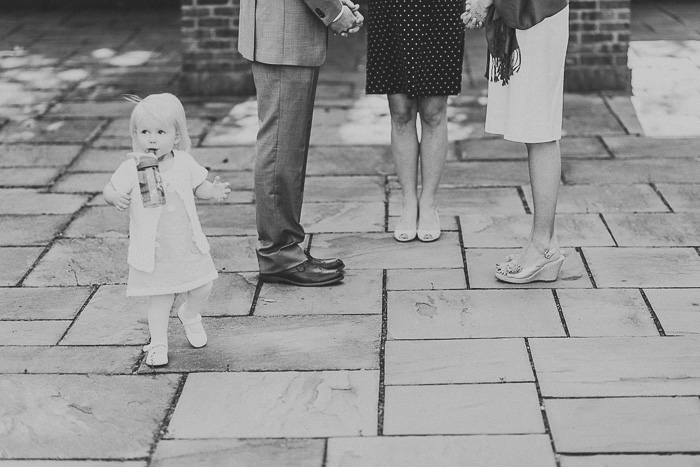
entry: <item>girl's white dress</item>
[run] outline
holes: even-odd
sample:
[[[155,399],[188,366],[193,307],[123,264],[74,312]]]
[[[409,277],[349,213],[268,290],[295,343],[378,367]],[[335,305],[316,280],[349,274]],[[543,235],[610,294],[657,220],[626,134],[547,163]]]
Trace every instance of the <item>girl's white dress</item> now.
[[[166,195],[166,204],[163,208],[159,221],[156,235],[155,264],[153,272],[149,273],[130,267],[126,293],[131,296],[170,294],[185,292],[204,285],[218,277],[217,271],[209,252],[202,254],[193,240],[191,224],[182,199],[168,181],[168,172],[161,174],[164,182]]]
[[[485,132],[503,135],[506,140],[527,143],[537,143],[561,140],[562,125],[564,67],[569,34],[569,6],[561,11],[526,30],[516,30],[516,36],[521,54],[521,68],[511,77],[508,85],[488,80],[488,101],[485,128]]]
[[[131,208],[129,272],[126,296],[145,296],[180,293],[189,291],[204,285],[217,278],[218,274],[210,254],[208,242],[201,230],[194,203],[193,189],[206,179],[207,170],[195,162],[189,154],[175,150],[173,167],[168,172],[161,172],[166,196],[166,206],[145,209],[142,204],[134,160],[125,161],[112,177],[112,183],[118,190],[130,193],[132,202]],[[154,250],[154,261],[143,261]],[[182,196],[188,197],[186,203]]]

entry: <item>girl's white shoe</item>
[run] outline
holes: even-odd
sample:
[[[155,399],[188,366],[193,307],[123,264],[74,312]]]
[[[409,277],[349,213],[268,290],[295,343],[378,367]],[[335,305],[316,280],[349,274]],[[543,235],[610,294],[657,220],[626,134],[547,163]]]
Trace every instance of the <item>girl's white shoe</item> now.
[[[188,340],[193,347],[198,348],[203,347],[207,342],[207,336],[202,324],[202,318],[200,314],[191,320],[187,321],[183,320],[183,311],[187,303],[183,303],[179,309],[177,315],[184,327],[186,334]]]
[[[160,343],[152,343],[143,347],[143,350],[147,352],[145,360],[146,364],[152,367],[162,366],[167,365],[168,361],[168,348],[166,344]]]
[[[496,278],[505,282],[518,284],[535,282],[536,281],[544,281],[549,282],[557,280],[560,269],[566,256],[557,248],[545,250],[542,256],[531,266],[524,268],[518,263],[516,255],[510,255],[506,257],[506,263],[501,263],[496,265]]]

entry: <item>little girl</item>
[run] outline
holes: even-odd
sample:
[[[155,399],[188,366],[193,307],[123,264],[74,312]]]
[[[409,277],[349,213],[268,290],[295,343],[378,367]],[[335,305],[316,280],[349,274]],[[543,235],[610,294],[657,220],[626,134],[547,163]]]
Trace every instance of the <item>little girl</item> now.
[[[132,99],[138,103],[132,112],[129,129],[131,134],[133,151],[114,173],[103,191],[105,200],[119,211],[130,210],[129,243],[128,256],[129,272],[126,296],[148,296],[148,320],[151,343],[143,348],[147,353],[145,361],[149,366],[162,366],[168,363],[167,330],[170,312],[176,294],[186,292],[186,300],[177,313],[191,345],[197,348],[206,345],[207,337],[201,322],[201,311],[208,300],[213,280],[219,277],[209,252],[210,247],[200,225],[194,198],[224,200],[230,192],[229,183],[222,183],[217,175],[213,182],[206,180],[208,171],[197,163],[189,153],[191,143],[187,130],[184,108],[178,98],[170,93],[150,95],[142,100]],[[157,156],[165,194],[166,205],[145,209],[141,197],[137,172],[138,159],[148,154]]]

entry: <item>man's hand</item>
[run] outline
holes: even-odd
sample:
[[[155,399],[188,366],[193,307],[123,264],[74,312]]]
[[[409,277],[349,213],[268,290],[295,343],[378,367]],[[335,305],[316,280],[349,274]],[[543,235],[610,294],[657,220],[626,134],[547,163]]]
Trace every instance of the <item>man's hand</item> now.
[[[356,33],[360,28],[364,18],[358,13],[354,13],[344,2],[342,9],[342,13],[339,19],[328,26],[335,34],[339,34],[346,37],[348,33]],[[360,21],[358,25],[358,18],[356,14],[359,16]]]

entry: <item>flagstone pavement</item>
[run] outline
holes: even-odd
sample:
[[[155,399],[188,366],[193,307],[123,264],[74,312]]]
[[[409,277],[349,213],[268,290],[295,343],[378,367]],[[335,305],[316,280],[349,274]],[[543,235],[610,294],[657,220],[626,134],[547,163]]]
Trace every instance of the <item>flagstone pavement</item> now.
[[[99,193],[131,145],[127,132],[130,105],[120,95],[175,91],[180,65],[178,12],[166,9],[138,11],[2,11],[0,25],[0,467],[290,466],[677,467],[700,466],[700,21],[700,6],[689,2],[633,3],[631,59],[634,93],[565,94],[562,182],[557,227],[567,258],[559,281],[511,287],[494,280],[493,263],[522,244],[528,233],[532,209],[524,147],[484,134],[483,36],[468,33],[463,93],[449,101],[450,151],[439,197],[444,235],[434,244],[394,242],[391,232],[401,205],[389,147],[389,120],[385,97],[364,95],[364,32],[346,39],[332,38],[329,58],[322,70],[313,129],[303,216],[310,252],[320,257],[340,255],[348,264],[345,282],[328,288],[299,288],[257,282],[252,166],[257,118],[254,98],[184,98],[196,159],[235,188],[224,204],[202,202],[197,206],[220,273],[204,318],[210,344],[200,350],[189,347],[177,318],[170,325],[170,364],[156,370],[144,365],[141,347],[149,341],[143,300],[125,298],[128,215],[107,206]]]

